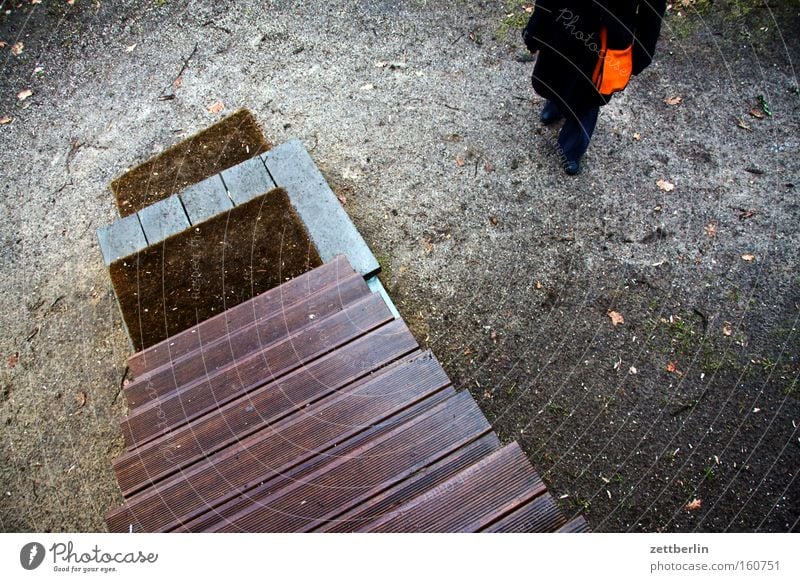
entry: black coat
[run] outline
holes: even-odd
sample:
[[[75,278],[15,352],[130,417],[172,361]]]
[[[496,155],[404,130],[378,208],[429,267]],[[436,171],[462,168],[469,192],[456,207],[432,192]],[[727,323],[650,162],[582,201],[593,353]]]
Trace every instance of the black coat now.
[[[530,52],[539,52],[532,79],[534,89],[540,95],[559,104],[563,111],[581,112],[590,107],[607,103],[608,99],[597,92],[592,81],[592,76],[600,50],[600,27],[604,24],[608,32],[608,48],[619,49],[633,45],[633,74],[639,74],[649,65],[652,59],[666,6],[666,0],[537,0],[533,14],[523,32],[523,38]]]

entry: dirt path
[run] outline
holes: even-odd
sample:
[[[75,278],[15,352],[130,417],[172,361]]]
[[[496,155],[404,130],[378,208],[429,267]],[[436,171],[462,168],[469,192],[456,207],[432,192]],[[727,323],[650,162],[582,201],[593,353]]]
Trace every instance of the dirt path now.
[[[0,260],[0,531],[104,530],[103,512],[120,501],[110,464],[122,446],[115,420],[125,411],[119,393],[128,347],[93,231],[116,217],[107,183],[127,168],[215,121],[207,106],[221,100],[227,108],[250,107],[275,143],[299,136],[347,203],[346,208],[385,267],[382,279],[419,339],[433,349],[459,387],[469,388],[504,439],[519,439],[568,513],[582,511],[598,531],[787,531],[798,528],[800,512],[800,412],[798,404],[800,287],[797,189],[800,184],[800,96],[798,92],[800,18],[796,1],[750,11],[746,2],[723,3],[704,15],[670,16],[653,66],[604,110],[581,176],[565,178],[551,149],[556,130],[541,128],[515,24],[524,18],[521,5],[504,2],[319,2],[79,1],[6,4],[0,18],[1,51],[0,114],[14,119],[0,127],[2,177]],[[171,85],[196,44],[179,86]],[[748,10],[746,16],[725,11],[731,3]],[[656,185],[660,179],[675,185],[669,192]],[[625,318],[614,326],[609,311]],[[175,99],[159,100],[166,87]]]

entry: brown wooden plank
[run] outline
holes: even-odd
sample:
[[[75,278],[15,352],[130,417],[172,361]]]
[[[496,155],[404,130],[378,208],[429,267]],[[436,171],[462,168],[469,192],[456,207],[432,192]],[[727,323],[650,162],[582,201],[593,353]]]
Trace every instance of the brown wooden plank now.
[[[284,340],[218,371],[214,374],[183,387],[161,398],[156,399],[134,410],[130,416],[122,420],[120,424],[126,443],[130,447],[139,446],[165,433],[204,415],[218,410],[233,399],[238,398],[264,384],[270,382],[392,320],[392,314],[379,296],[372,294],[342,311],[320,321],[312,327],[304,329]]]
[[[225,366],[246,357],[319,322],[324,318],[340,311],[357,300],[371,293],[362,276],[355,273],[349,277],[325,288],[313,295],[264,317],[257,322],[237,329],[222,337],[206,343],[199,349],[177,358],[170,363],[143,374],[125,388],[125,395],[130,408],[135,408],[155,398],[161,397],[189,383],[213,374]]]
[[[333,457],[329,463],[316,471],[277,490],[251,495],[251,503],[243,510],[233,515],[221,515],[216,525],[207,531],[232,532],[291,532],[308,531],[333,516],[365,500],[407,478],[423,467],[465,445],[491,430],[490,426],[474,401],[467,392],[462,392],[419,416],[368,442],[349,455]]]
[[[566,524],[562,527],[557,530],[560,533],[588,533],[591,531],[588,523],[583,516],[577,516],[571,520]]]
[[[325,466],[332,460],[351,455],[365,444],[389,432],[409,419],[425,414],[432,408],[447,400],[457,393],[449,386],[400,411],[329,449],[307,459],[272,479],[238,496],[234,496],[221,505],[188,521],[172,530],[178,532],[203,532],[217,525],[221,516],[234,515],[251,505],[255,496],[281,489],[300,480],[304,480],[306,476]]]
[[[197,349],[203,344],[225,336],[232,330],[257,321],[263,317],[285,308],[353,274],[353,270],[344,256],[339,256],[332,261],[301,275],[246,302],[239,304],[184,331],[129,357],[127,363],[134,377],[165,364],[180,356]]]
[[[463,532],[477,531],[483,519],[489,518],[499,512],[506,512],[508,507],[526,500],[544,491],[544,485],[517,444],[512,443],[472,466],[459,473],[437,487],[396,508],[382,517],[361,527],[358,531],[391,532]]]
[[[416,342],[402,321],[396,320],[295,371],[275,382],[269,383],[248,394],[246,398],[235,400],[220,408],[218,412],[201,418],[123,455],[113,462],[121,490],[126,497],[146,486],[150,486],[179,470],[183,470],[219,450],[297,411],[308,412],[307,406],[325,397],[345,389],[355,389],[362,378],[372,379],[375,375],[386,371],[384,367],[416,349]]]
[[[107,522],[111,531],[159,531],[172,529],[271,479],[422,400],[446,387],[450,381],[434,358],[422,356],[379,376],[373,381],[367,382],[354,392],[339,395],[317,409],[313,415],[293,415],[284,422],[261,431],[211,456],[203,463],[133,497],[123,506],[107,514]]]
[[[362,525],[380,517],[397,506],[434,488],[455,474],[479,461],[500,448],[500,441],[494,433],[489,433],[473,442],[463,446],[444,458],[424,468],[408,478],[385,491],[365,501],[358,506],[331,518],[315,527],[314,531],[325,532],[353,532]]]
[[[508,533],[534,533],[553,532],[565,524],[566,520],[550,494],[542,494],[523,505],[504,517],[481,530],[485,532]]]

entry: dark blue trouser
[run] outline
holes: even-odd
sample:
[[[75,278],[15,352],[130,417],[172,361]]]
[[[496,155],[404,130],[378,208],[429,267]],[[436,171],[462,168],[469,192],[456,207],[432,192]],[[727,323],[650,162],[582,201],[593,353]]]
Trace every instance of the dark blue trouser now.
[[[559,153],[563,161],[579,161],[588,148],[597,120],[599,112],[599,106],[594,106],[581,111],[567,110],[560,110],[566,119],[559,133],[558,139]],[[548,101],[546,107],[558,107],[555,103]]]

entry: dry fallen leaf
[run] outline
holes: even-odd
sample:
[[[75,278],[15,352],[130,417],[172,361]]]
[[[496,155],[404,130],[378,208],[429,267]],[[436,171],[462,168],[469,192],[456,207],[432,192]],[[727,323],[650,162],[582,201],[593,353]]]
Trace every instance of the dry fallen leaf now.
[[[670,192],[674,190],[675,186],[674,184],[668,181],[663,179],[659,179],[656,183],[657,187],[662,190],[666,192]]]
[[[607,314],[611,321],[613,326],[617,326],[619,324],[624,324],[624,319],[623,315],[616,311],[608,311]]]
[[[67,0],[67,4],[69,5],[73,5],[75,1],[76,0]]]
[[[638,372],[637,368],[633,366],[632,365],[629,369],[629,374],[634,375],[636,375]]]
[[[16,42],[10,49],[12,54],[16,56],[20,54],[23,50],[25,45],[21,42]]]
[[[490,162],[486,162],[484,166],[484,168],[487,173],[492,172],[493,172],[495,168],[494,167]]]
[[[35,5],[36,4],[40,4],[41,2],[41,0],[31,0],[31,4]]]
[[[7,45],[8,44],[4,41],[0,41],[0,48],[5,48]]]
[[[14,368],[17,364],[19,360],[19,354],[20,353],[16,352],[15,353],[8,357],[7,364],[9,369],[10,368]]]
[[[4,117],[0,117],[0,125],[4,125],[9,123],[14,119],[10,116],[2,116]]]
[[[428,253],[432,252],[433,248],[434,248],[432,243],[431,242],[428,238],[423,238],[422,241],[421,241],[425,249],[426,253]]]
[[[737,125],[741,128],[747,130],[751,130],[752,128],[741,118],[736,118],[737,122]]]
[[[346,205],[347,203],[347,198],[346,196],[342,194],[338,194],[337,197],[340,202],[342,205]]]
[[[207,107],[207,109],[210,113],[215,114],[219,113],[220,112],[225,108],[225,105],[220,101],[216,101]]]
[[[465,163],[465,160],[460,156],[456,156],[456,165],[459,167],[463,167]]]
[[[126,46],[125,51],[126,52],[130,53],[131,52],[136,48],[137,44],[138,43],[136,43]]]
[[[755,257],[754,255],[750,254],[744,254],[740,257],[745,261],[750,262],[754,261]]]
[[[86,403],[87,396],[85,392],[81,391],[76,394],[76,398],[77,406],[78,408],[82,408]]]
[[[673,96],[665,99],[665,103],[668,105],[673,106],[681,103],[683,99],[681,96]]]
[[[496,343],[497,337],[497,333],[496,331],[492,331],[490,335],[490,339]]]
[[[758,108],[754,107],[749,111],[750,115],[755,118],[760,119],[764,119],[766,116],[763,111]]]
[[[490,215],[489,220],[492,226],[497,226],[498,224],[498,220],[495,216],[491,216]]]
[[[690,502],[685,505],[685,509],[688,511],[692,511],[695,510],[700,509],[702,505],[702,501],[700,499],[696,498],[694,500]]]
[[[714,238],[716,236],[717,232],[717,227],[716,223],[713,222],[706,225],[705,230],[706,235],[710,238]]]
[[[180,88],[182,84],[182,75],[179,75],[173,82],[173,88],[176,89]]]
[[[731,336],[732,334],[732,325],[731,323],[727,321],[723,323],[722,331],[723,335],[727,336]]]
[[[670,373],[674,373],[680,376],[682,376],[683,375],[681,371],[677,368],[677,366],[675,362],[668,362],[668,363],[666,367],[666,371]]]
[[[633,139],[639,141],[641,138],[640,134],[637,132],[633,134]]]
[[[754,209],[740,209],[739,220],[743,220],[748,219],[752,217],[756,214],[756,210]]]
[[[21,101],[23,101],[29,97],[33,94],[32,90],[28,89],[22,91],[17,94],[17,98]]]

